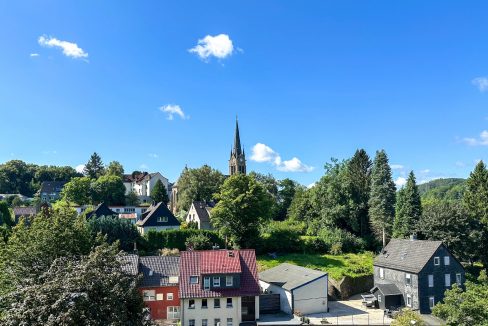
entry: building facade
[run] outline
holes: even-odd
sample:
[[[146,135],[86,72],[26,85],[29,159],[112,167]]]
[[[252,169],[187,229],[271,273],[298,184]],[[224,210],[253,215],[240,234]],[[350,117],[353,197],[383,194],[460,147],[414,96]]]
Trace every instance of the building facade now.
[[[142,215],[136,223],[136,226],[139,232],[143,235],[151,230],[157,231],[175,229],[179,229],[181,223],[178,220],[171,212],[168,208],[166,204],[161,202],[156,204],[151,205]]]
[[[40,184],[42,185],[41,186],[39,192],[39,196],[41,200],[41,202],[53,202],[59,199],[61,194],[62,190],[67,182],[65,181],[45,181]]]
[[[186,223],[192,222],[197,223],[198,229],[211,230],[213,229],[210,217],[211,211],[216,204],[213,202],[198,201],[194,201],[191,206],[187,214],[186,219]]]
[[[163,176],[159,172],[151,173],[143,172],[138,174],[125,174],[123,177],[123,182],[126,189],[126,195],[133,191],[139,198],[143,202],[152,202],[151,193],[157,181],[161,181],[165,187],[168,192],[168,196],[170,196],[169,187],[169,183],[168,179]]]

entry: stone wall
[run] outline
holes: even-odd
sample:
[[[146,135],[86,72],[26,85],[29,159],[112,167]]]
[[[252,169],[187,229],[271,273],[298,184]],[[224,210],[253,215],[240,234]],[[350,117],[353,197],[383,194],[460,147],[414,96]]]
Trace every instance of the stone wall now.
[[[374,280],[373,275],[365,275],[367,276],[355,277],[345,276],[339,281],[334,280],[329,277],[328,288],[328,294],[331,299],[336,300],[346,300],[353,295],[368,292],[373,288],[374,284]]]

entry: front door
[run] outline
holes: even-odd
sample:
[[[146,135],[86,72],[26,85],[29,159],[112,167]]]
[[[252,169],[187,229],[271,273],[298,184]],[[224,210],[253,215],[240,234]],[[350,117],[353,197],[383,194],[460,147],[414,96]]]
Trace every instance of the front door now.
[[[242,317],[242,321],[255,321],[255,298],[254,296],[251,296],[247,297],[242,297],[241,304]]]

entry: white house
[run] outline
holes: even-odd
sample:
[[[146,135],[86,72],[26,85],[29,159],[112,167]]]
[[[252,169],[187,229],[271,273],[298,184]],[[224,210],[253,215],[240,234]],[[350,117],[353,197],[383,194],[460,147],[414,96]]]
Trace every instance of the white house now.
[[[280,294],[280,306],[282,311],[289,314],[298,313],[304,314],[323,313],[328,311],[328,302],[327,298],[328,288],[328,277],[327,273],[298,266],[285,263],[270,269],[259,273],[259,281],[262,292],[267,293]]]
[[[123,179],[124,185],[126,189],[126,195],[132,191],[136,193],[143,202],[151,202],[151,192],[155,185],[158,180],[162,182],[168,192],[168,196],[170,196],[169,189],[169,183],[168,179],[163,176],[158,172],[152,173],[143,172],[139,174],[124,174]]]
[[[159,202],[158,204],[150,206],[145,213],[143,213],[139,220],[135,223],[139,232],[143,235],[150,230],[161,231],[159,230],[179,229],[180,223],[176,217],[171,213],[166,204]]]
[[[186,218],[186,222],[194,222],[198,224],[198,229],[202,229],[209,230],[213,229],[210,218],[211,210],[216,205],[212,202],[198,201],[193,201],[193,202],[187,214]]]

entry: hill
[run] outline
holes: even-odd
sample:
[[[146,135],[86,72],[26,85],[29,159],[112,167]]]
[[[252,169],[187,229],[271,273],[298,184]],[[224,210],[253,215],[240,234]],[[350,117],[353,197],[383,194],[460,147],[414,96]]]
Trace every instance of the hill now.
[[[440,179],[432,180],[426,183],[422,184],[418,186],[419,192],[423,200],[434,199],[456,200],[460,200],[464,192],[465,179],[459,178],[448,178],[444,179]]]

